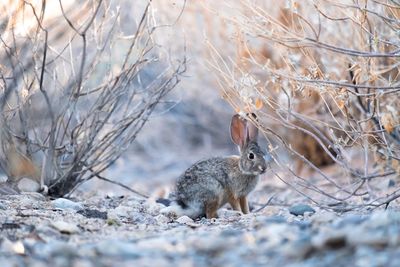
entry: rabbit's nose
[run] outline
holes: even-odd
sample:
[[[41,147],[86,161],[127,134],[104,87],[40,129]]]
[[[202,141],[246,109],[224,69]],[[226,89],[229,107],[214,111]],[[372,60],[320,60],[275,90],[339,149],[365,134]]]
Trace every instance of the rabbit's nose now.
[[[258,168],[260,172],[260,173],[264,173],[266,171],[266,167],[262,165],[259,165]]]

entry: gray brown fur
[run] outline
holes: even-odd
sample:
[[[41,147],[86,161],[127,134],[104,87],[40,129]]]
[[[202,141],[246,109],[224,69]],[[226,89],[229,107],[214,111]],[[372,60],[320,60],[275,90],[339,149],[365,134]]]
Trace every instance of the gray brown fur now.
[[[257,143],[257,128],[252,125],[248,125],[247,121],[236,115],[232,118],[231,129],[232,140],[240,147],[241,156],[217,157],[197,162],[189,168],[177,179],[176,186],[176,197],[175,201],[181,208],[182,214],[194,218],[206,215],[207,218],[212,218],[217,216],[217,210],[228,202],[234,209],[248,214],[249,210],[247,200],[247,195],[256,187],[260,174],[264,173],[267,167],[265,159],[265,154]]]

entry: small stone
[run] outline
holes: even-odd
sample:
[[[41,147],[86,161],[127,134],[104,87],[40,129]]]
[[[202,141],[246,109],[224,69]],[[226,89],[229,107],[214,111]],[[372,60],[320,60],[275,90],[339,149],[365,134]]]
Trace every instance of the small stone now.
[[[395,181],[392,179],[390,179],[388,183],[388,187],[394,187],[395,185]]]
[[[80,230],[76,224],[71,223],[63,221],[56,221],[51,223],[51,226],[57,230],[61,233],[66,234],[72,234],[79,233],[80,231]]]
[[[25,249],[24,245],[20,240],[13,242],[6,238],[2,240],[1,247],[1,251],[5,252],[18,254],[22,255],[25,254]]]
[[[164,198],[158,198],[156,201],[156,203],[159,203],[166,207],[167,207],[171,204],[171,200]]]
[[[107,218],[107,212],[102,212],[98,210],[92,209],[81,209],[83,210],[78,210],[77,213],[82,215],[86,217],[87,218],[95,218],[102,219],[106,220]]]
[[[183,224],[193,228],[196,228],[201,226],[201,224],[196,223],[189,217],[185,215],[180,217],[175,221],[181,224]]]
[[[305,213],[311,213],[311,214],[315,213],[315,210],[313,208],[306,204],[298,204],[291,206],[289,209],[290,214],[297,216],[304,216]]]
[[[59,198],[57,199],[52,201],[52,204],[55,209],[66,210],[72,210],[76,211],[83,210],[84,208],[84,206],[80,203],[74,202],[70,200],[63,198]]]
[[[192,219],[189,217],[185,215],[180,217],[176,220],[178,223],[185,224],[192,223],[194,222],[193,219]]]
[[[22,192],[38,192],[40,188],[40,184],[36,181],[32,179],[23,177],[20,181],[19,181],[17,185],[18,189]]]

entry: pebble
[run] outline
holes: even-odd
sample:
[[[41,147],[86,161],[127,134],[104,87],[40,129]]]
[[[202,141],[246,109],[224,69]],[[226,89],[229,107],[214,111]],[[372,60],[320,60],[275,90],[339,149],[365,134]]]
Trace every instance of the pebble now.
[[[309,213],[314,214],[315,212],[315,210],[310,206],[306,204],[298,204],[291,206],[289,209],[289,213],[296,216],[303,216],[306,214],[304,213]]]
[[[20,181],[19,181],[17,186],[20,191],[23,192],[38,192],[40,188],[40,184],[36,181],[32,179],[23,177]]]
[[[72,210],[76,211],[83,210],[84,208],[84,206],[80,203],[76,202],[63,198],[59,198],[57,199],[52,201],[52,204],[55,209],[66,210]]]
[[[81,209],[83,210],[78,210],[77,213],[82,215],[86,217],[87,218],[93,218],[102,219],[106,220],[108,218],[107,216],[107,212],[103,212],[98,210],[92,209]]]
[[[194,219],[192,219],[189,217],[185,215],[180,217],[176,220],[176,221],[181,224],[186,224],[195,222],[192,220]]]
[[[0,219],[4,219],[0,225],[2,237],[0,241],[0,266],[20,266],[21,261],[30,266],[157,266],[267,266],[301,266],[305,267],[318,266],[341,266],[349,263],[360,266],[370,266],[376,263],[380,266],[392,266],[389,259],[398,259],[400,255],[400,213],[393,210],[387,211],[373,211],[368,214],[360,214],[350,213],[342,215],[321,210],[309,217],[310,212],[298,217],[290,215],[286,208],[277,209],[272,216],[260,213],[236,216],[232,216],[228,219],[221,218],[216,220],[194,220],[184,215],[175,220],[156,212],[159,204],[148,203],[131,198],[128,205],[124,199],[109,206],[111,200],[100,199],[97,203],[95,198],[85,203],[100,210],[84,208],[76,213],[54,211],[54,202],[45,202],[22,195],[12,199],[4,198],[0,202],[8,208],[0,211]],[[20,199],[31,200],[35,206],[41,206],[40,210],[26,210],[16,213],[14,207],[20,207]],[[104,219],[93,221],[92,217]]]
[[[75,234],[80,232],[80,230],[76,224],[63,221],[55,221],[51,223],[52,228],[53,227],[61,233],[68,234]]]
[[[25,248],[23,243],[19,240],[13,242],[6,238],[5,237],[2,241],[1,246],[1,251],[3,252],[10,253],[21,254],[21,255],[25,254]]]

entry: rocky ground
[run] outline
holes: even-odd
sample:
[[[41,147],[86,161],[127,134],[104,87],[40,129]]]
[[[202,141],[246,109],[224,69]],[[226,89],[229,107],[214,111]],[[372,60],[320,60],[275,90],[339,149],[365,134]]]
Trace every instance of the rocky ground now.
[[[220,218],[215,220],[202,219],[194,221],[187,217],[171,218],[158,213],[164,206],[154,201],[133,197],[94,197],[71,201],[66,199],[49,200],[38,194],[24,194],[12,196],[3,196],[0,200],[0,266],[183,266],[400,266],[400,212],[393,209],[387,211],[377,210],[369,212],[336,214],[307,205],[298,205],[290,207],[276,206],[268,206],[258,212],[247,215],[241,215],[226,209],[219,211]]]

